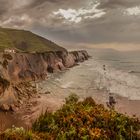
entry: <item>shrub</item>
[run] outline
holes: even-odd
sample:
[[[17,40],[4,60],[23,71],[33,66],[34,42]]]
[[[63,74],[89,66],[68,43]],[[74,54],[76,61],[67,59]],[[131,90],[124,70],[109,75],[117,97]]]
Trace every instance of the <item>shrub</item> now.
[[[30,131],[27,131],[21,127],[21,128],[14,127],[10,129],[8,129],[3,133],[0,135],[0,138],[3,140],[40,140],[40,138],[38,137]]]
[[[130,118],[113,110],[106,110],[103,105],[97,105],[93,99],[91,98],[86,98],[84,101],[80,102],[77,101],[77,97],[76,95],[72,95],[66,99],[66,104],[64,104],[62,108],[54,113],[47,113],[47,112],[38,119],[33,125],[33,129],[35,132],[42,133],[46,133],[54,139],[70,140],[81,139],[86,140],[90,139],[101,140],[115,140],[125,139],[130,140],[132,135],[133,140],[138,139],[137,132],[140,128],[140,123],[138,119],[134,118]]]
[[[72,104],[78,102],[79,97],[75,94],[71,94],[70,96],[65,99],[67,105],[68,104]]]
[[[103,105],[100,105],[96,104],[94,100],[90,97],[85,99],[84,101],[78,102],[78,98],[76,95],[72,95],[66,99],[66,104],[64,104],[62,108],[53,113],[50,113],[46,112],[46,113],[41,115],[32,126],[32,131],[26,131],[22,128],[15,128],[9,129],[3,133],[3,140],[58,140],[132,140],[130,139],[136,140],[140,139],[137,132],[140,130],[140,123],[138,119],[136,118],[131,118],[122,114],[118,113],[117,112],[113,110],[109,110],[105,109]]]

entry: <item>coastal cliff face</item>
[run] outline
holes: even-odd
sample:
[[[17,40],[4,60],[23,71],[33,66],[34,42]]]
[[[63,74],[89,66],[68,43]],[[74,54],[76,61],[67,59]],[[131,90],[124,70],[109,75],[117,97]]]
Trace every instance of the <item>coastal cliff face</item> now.
[[[88,59],[88,53],[85,51],[74,51],[69,53],[66,51],[60,51],[56,52],[38,53],[1,53],[0,57],[1,62],[1,66],[0,70],[1,72],[0,76],[9,81],[13,83],[25,81],[33,81],[41,79],[44,79],[47,75],[48,72],[52,73],[55,71],[60,71],[66,69],[64,68],[69,68],[75,65],[79,62],[82,62]]]
[[[16,100],[15,93],[16,95],[15,90],[12,85],[15,85],[22,82],[41,80],[46,78],[48,73],[52,73],[56,71],[59,71],[64,70],[67,68],[73,67],[75,65],[79,62],[82,62],[88,59],[89,55],[86,51],[82,50],[83,51],[75,51],[71,52],[63,51],[50,52],[42,53],[1,53],[0,56],[0,104],[4,103],[6,101],[14,102]]]

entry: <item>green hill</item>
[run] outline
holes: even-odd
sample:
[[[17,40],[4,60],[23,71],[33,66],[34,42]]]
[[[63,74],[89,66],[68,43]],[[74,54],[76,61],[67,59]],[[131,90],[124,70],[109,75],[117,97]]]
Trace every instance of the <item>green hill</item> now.
[[[7,48],[14,48],[19,51],[24,52],[41,52],[52,51],[56,51],[65,50],[65,49],[59,46],[51,41],[44,38],[33,33],[29,31],[21,30],[12,29],[8,28],[0,28],[0,51],[2,51]]]

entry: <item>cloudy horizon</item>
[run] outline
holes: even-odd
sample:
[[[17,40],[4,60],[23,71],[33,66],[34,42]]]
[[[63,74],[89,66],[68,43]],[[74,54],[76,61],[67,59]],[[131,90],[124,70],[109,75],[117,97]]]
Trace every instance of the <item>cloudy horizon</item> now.
[[[0,0],[0,26],[5,27],[21,29],[29,30],[62,45],[66,45],[67,47],[80,46],[86,46],[92,48],[92,46],[105,46],[103,47],[111,46],[112,49],[114,45],[107,45],[110,44],[115,44],[113,48],[121,48],[122,44],[126,44],[129,49],[140,49],[140,25],[139,27],[140,21],[140,1],[138,0],[85,0],[66,0],[68,1],[62,0],[21,0],[23,1],[17,0]]]

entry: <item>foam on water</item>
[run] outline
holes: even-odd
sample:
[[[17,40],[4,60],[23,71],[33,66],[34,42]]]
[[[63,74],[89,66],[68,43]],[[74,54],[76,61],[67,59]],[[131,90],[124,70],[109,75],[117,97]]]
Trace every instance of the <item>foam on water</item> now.
[[[72,81],[66,83],[62,85],[61,84],[61,88],[67,89],[65,88],[70,88],[73,83]]]
[[[90,51],[92,58],[85,62],[80,64],[81,65],[72,68],[62,73],[54,74],[43,84],[43,88],[51,87],[50,90],[55,88],[55,86],[60,89],[72,90],[74,89],[75,91],[80,89],[85,94],[87,94],[87,91],[90,90],[90,94],[93,94],[95,89],[105,89],[109,92],[125,97],[126,97],[132,100],[140,100],[140,76],[136,74],[132,73],[128,73],[131,71],[140,71],[140,55],[136,55],[139,57],[132,59],[133,57],[129,54],[125,59],[123,53],[120,54],[119,52],[111,51],[106,50],[102,52],[100,49],[99,51],[94,53]],[[130,67],[130,63],[120,63],[122,62],[131,62],[131,66]],[[105,71],[103,66],[103,65],[105,65]]]
[[[132,74],[134,73],[129,73],[128,70],[126,70],[121,67],[115,69],[114,65],[111,64],[108,60],[104,61],[99,61],[93,57],[92,59],[87,62],[91,64],[92,64],[89,68],[89,70],[93,72],[95,75],[95,73],[98,75],[94,81],[99,88],[105,88],[110,92],[120,95],[124,97],[128,97],[129,99],[136,100],[140,100],[140,77],[136,75]],[[134,62],[131,68],[131,69],[135,68],[136,62]],[[103,65],[106,65],[106,70],[103,69]],[[117,62],[116,60],[115,64],[117,65],[119,61]],[[87,63],[86,66],[88,66]],[[120,61],[121,63],[121,58]]]
[[[98,75],[97,79],[94,80],[98,87],[105,88],[110,92],[126,97],[131,98],[129,99],[135,100],[140,99],[140,81],[139,77],[136,76],[120,70],[116,70],[112,68],[108,68],[106,69],[108,70],[104,71],[101,64],[98,64],[97,66],[97,62],[93,62],[96,63],[96,68],[91,68],[89,69],[95,72],[93,73],[98,73]],[[94,67],[94,64],[93,65]]]
[[[61,82],[61,79],[60,78],[56,78],[55,81]]]

